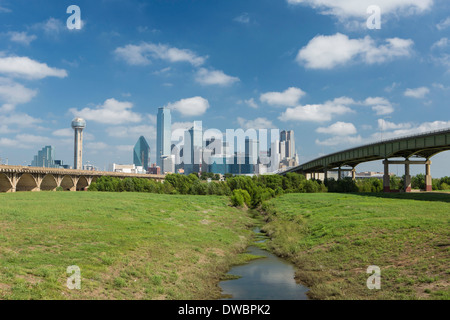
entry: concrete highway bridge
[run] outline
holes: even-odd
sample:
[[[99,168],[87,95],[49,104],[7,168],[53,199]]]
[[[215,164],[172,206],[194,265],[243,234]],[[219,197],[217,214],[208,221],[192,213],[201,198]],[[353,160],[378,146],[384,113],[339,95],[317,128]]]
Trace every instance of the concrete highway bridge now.
[[[341,178],[341,171],[351,171],[354,180],[356,177],[356,166],[362,163],[378,160],[383,160],[384,168],[384,172],[383,183],[385,192],[391,192],[390,185],[389,164],[397,164],[405,165],[405,192],[411,192],[411,184],[410,165],[424,165],[426,177],[426,191],[432,191],[431,161],[429,160],[435,155],[444,151],[450,150],[450,128],[442,130],[425,133],[378,142],[330,154],[278,173],[284,175],[289,172],[301,173],[314,179],[321,177],[326,180],[329,171],[339,171],[338,177]],[[391,160],[389,159],[404,158],[401,160]]]
[[[121,178],[134,177],[151,179],[159,181],[163,181],[166,176],[160,175],[136,174],[113,172],[90,171],[78,170],[59,169],[38,167],[10,166],[4,165],[0,165],[0,192],[33,191],[55,191],[58,187],[62,187],[64,191],[79,191],[84,190],[100,177],[105,176],[116,177]]]

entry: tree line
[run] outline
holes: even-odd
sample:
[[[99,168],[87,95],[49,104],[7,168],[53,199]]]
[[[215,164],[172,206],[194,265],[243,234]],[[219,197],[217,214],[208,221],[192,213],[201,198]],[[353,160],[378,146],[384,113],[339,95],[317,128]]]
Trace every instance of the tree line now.
[[[338,180],[329,179],[325,182],[318,180],[307,180],[303,175],[295,173],[289,173],[284,176],[277,175],[245,176],[227,176],[225,181],[220,181],[216,175],[200,175],[193,173],[187,176],[178,174],[170,174],[166,176],[164,182],[142,178],[122,178],[103,176],[89,186],[89,191],[116,192],[143,192],[165,194],[200,195],[212,195],[229,196],[234,206],[245,206],[255,208],[268,199],[287,193],[307,193],[330,192],[346,193],[353,192],[383,192],[383,182],[379,179],[373,178],[354,181],[350,177]],[[439,179],[433,179],[433,190],[450,190],[450,176]],[[425,189],[425,175],[412,176],[412,189]],[[402,189],[404,178],[391,176],[391,189]],[[212,179],[208,183],[206,179]]]

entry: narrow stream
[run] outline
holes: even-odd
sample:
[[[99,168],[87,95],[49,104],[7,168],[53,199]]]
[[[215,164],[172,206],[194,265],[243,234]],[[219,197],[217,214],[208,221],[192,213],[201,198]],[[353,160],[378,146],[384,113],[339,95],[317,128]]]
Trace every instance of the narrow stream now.
[[[222,290],[222,294],[232,298],[223,298],[233,300],[307,300],[306,292],[310,289],[296,283],[294,276],[295,272],[292,264],[278,257],[271,253],[256,246],[249,246],[247,252],[254,255],[264,256],[264,258],[253,260],[246,264],[233,267],[227,274],[240,276],[240,279],[222,281],[219,284]],[[259,235],[260,229],[255,227],[254,232],[258,234],[258,242],[264,242],[268,238]]]

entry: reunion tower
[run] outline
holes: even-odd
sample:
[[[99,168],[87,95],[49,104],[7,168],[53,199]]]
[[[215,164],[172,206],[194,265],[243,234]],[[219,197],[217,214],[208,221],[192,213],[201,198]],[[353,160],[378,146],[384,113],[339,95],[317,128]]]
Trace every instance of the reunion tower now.
[[[74,147],[74,169],[78,170],[82,170],[82,153],[83,149],[82,145],[83,141],[83,130],[86,126],[86,121],[83,119],[78,117],[74,119],[73,120],[71,124],[71,125],[75,132]]]

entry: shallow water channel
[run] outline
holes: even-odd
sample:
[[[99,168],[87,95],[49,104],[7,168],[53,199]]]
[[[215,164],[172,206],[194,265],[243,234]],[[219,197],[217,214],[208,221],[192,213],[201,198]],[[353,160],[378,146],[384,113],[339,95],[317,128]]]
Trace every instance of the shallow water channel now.
[[[226,280],[218,283],[222,290],[222,294],[231,298],[223,298],[233,300],[307,300],[306,292],[310,289],[296,283],[294,276],[295,272],[292,264],[278,257],[271,253],[256,246],[249,246],[247,252],[253,255],[264,256],[263,258],[253,260],[246,264],[233,267],[227,274],[240,276],[240,278],[233,280]],[[268,238],[260,234],[260,229],[256,227],[253,231],[258,234],[257,242],[264,242]]]

